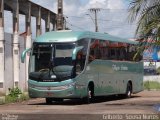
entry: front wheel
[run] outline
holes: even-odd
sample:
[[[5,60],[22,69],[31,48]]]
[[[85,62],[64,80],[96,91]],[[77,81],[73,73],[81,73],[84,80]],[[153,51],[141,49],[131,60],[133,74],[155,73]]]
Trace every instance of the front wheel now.
[[[86,104],[90,104],[93,99],[93,95],[94,97],[93,92],[93,91],[90,86],[87,88],[87,95],[84,99],[84,101]]]
[[[52,104],[52,100],[53,102],[52,98],[46,98],[46,104]]]

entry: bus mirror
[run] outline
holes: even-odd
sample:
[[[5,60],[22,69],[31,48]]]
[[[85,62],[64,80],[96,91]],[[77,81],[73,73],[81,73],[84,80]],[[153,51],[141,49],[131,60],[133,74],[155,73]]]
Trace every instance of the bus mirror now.
[[[84,46],[78,46],[80,47],[75,47],[72,54],[72,60],[76,60],[77,53],[84,48],[82,47]]]
[[[27,48],[29,49],[24,50],[21,55],[21,62],[24,63],[25,58],[27,51],[28,53],[31,49],[32,48]]]

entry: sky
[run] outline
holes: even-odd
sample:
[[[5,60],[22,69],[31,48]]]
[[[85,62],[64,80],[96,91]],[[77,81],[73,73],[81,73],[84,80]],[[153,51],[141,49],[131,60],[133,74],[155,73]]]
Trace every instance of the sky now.
[[[64,15],[66,19],[67,23],[67,27],[73,30],[76,30],[95,31],[94,20],[94,14],[88,10],[91,8],[100,8],[100,10],[98,13],[98,24],[99,32],[105,33],[109,33],[109,34],[124,38],[134,38],[135,28],[136,30],[136,25],[134,22],[133,24],[129,24],[128,19],[127,20],[128,14],[127,10],[129,7],[129,0],[63,0],[64,2]],[[57,0],[29,0],[44,7],[56,13],[57,13]],[[22,14],[20,17],[20,32],[24,32],[25,31],[24,22],[25,18]],[[32,29],[33,37],[35,37],[35,18],[32,18]],[[9,19],[5,19],[5,24],[10,25],[12,25],[12,23]],[[12,28],[10,27],[6,27],[5,30],[7,32],[12,32]],[[6,18],[10,16],[11,12],[5,12],[5,14]],[[44,21],[42,21],[42,29],[43,27],[44,28]],[[43,34],[44,33],[44,29],[43,30]]]

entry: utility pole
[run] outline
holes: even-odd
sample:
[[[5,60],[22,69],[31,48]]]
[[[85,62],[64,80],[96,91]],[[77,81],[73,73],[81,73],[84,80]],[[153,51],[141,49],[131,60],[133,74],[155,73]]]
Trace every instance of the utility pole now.
[[[57,21],[57,30],[63,30],[64,23],[63,12],[63,0],[58,0],[58,8]]]
[[[100,8],[93,8],[89,9],[91,11],[89,12],[94,12],[95,16],[95,32],[98,32],[98,25],[97,18],[97,14],[100,10]]]

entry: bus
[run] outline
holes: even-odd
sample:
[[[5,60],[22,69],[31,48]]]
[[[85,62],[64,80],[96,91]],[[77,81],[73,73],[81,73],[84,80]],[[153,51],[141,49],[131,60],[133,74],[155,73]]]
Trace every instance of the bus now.
[[[141,54],[138,54],[136,58],[134,58],[135,53],[137,53],[138,46],[138,42],[131,41],[110,35],[106,33],[105,34],[96,32],[80,31],[51,31],[53,32],[48,32],[36,38],[36,39],[33,43],[31,48],[24,50],[21,56],[22,63],[24,62],[26,53],[30,51],[29,71],[28,82],[28,90],[30,98],[45,98],[47,104],[51,104],[53,100],[54,101],[62,101],[65,99],[74,99],[79,98],[83,100],[87,103],[90,103],[94,97],[98,96],[117,95],[122,95],[126,97],[131,97],[131,94],[137,93],[143,90],[143,63],[142,59]]]

